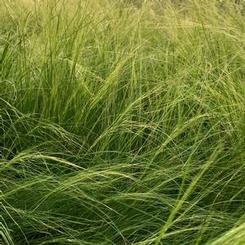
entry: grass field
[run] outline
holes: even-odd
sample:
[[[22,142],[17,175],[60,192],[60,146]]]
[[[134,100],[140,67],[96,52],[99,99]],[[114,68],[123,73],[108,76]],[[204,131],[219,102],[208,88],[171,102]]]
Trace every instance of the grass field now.
[[[225,245],[245,245],[245,1],[219,0],[151,0],[117,0],[0,0],[0,245],[45,245],[49,244],[80,245],[186,245],[190,244]]]

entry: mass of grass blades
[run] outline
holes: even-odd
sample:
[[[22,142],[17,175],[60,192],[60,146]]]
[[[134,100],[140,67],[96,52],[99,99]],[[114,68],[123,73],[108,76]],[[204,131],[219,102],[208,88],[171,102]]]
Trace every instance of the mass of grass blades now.
[[[0,244],[7,245],[130,245],[186,245],[190,244],[225,245],[245,245],[245,1],[226,0],[147,0],[0,0]]]

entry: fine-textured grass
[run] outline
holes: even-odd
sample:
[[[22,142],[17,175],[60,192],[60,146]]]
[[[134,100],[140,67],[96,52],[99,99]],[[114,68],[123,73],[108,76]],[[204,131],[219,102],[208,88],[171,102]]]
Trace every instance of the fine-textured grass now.
[[[194,244],[223,245],[245,245],[245,6],[244,1],[192,0],[176,1],[56,0],[0,0],[0,245],[42,245],[50,244],[107,245],[114,244],[157,245]]]

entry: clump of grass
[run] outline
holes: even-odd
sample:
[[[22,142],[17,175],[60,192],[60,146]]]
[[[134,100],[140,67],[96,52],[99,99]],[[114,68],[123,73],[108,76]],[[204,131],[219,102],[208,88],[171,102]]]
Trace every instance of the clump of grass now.
[[[245,113],[244,66],[245,62],[244,5],[242,1],[94,1],[55,1],[0,1],[0,212],[0,239],[3,244],[20,244],[135,244],[139,245],[158,244],[243,244],[245,235],[244,225],[245,179]]]

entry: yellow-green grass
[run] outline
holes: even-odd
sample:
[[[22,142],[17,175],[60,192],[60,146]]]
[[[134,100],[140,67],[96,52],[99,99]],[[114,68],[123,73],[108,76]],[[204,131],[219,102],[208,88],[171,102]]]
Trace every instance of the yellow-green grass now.
[[[41,0],[37,1],[17,0],[0,0],[0,243],[5,245],[66,244],[92,245],[129,244],[145,245],[206,244],[214,245],[245,244],[245,86],[245,7],[243,1],[188,0],[184,1],[76,0]]]

